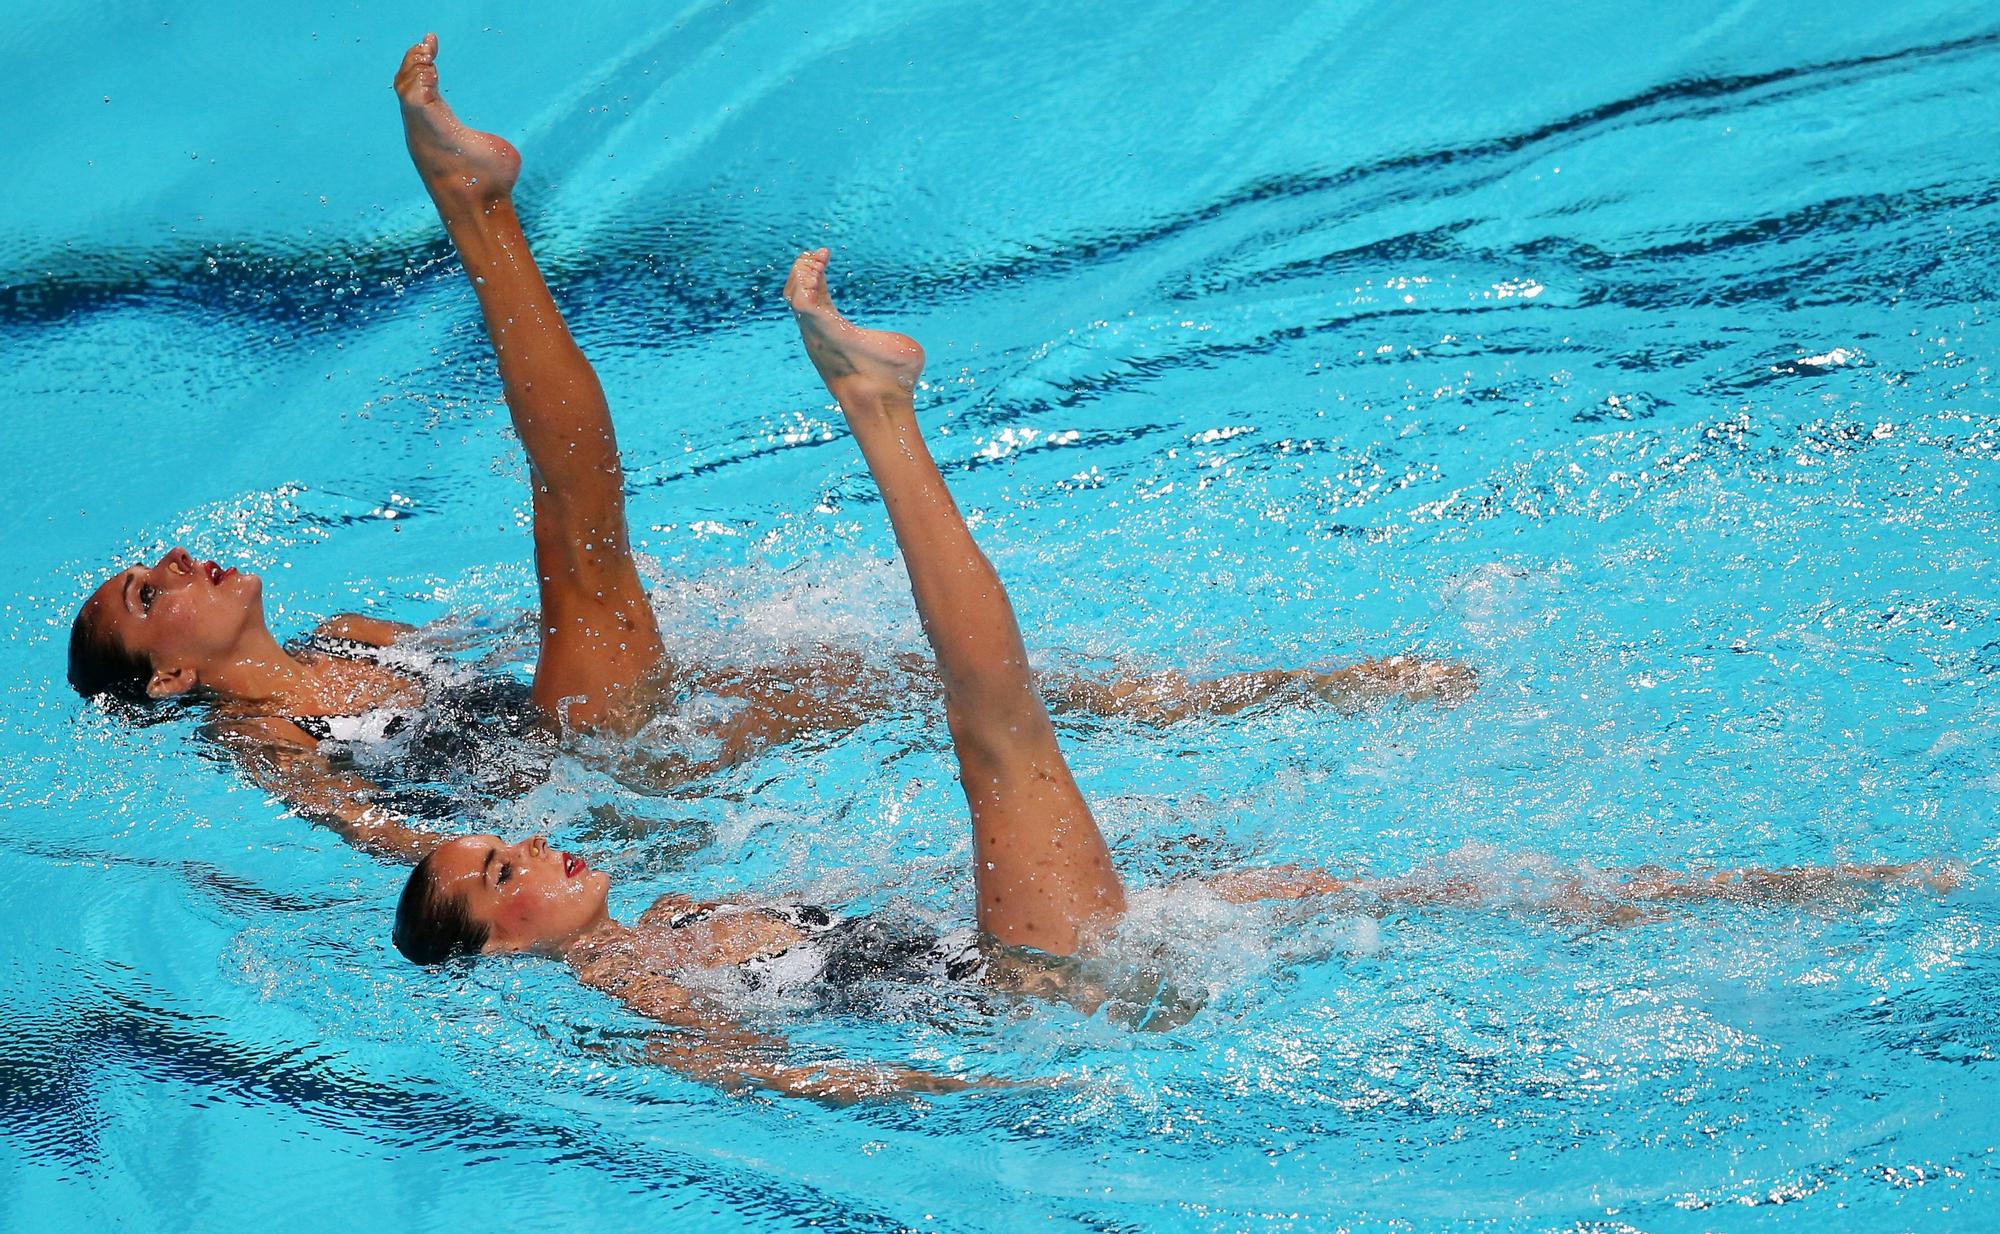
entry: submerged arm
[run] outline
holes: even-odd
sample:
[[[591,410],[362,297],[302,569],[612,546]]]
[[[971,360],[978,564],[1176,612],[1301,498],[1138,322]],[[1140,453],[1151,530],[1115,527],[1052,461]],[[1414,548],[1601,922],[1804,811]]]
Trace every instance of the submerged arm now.
[[[210,734],[226,748],[253,782],[277,796],[299,815],[332,830],[352,844],[374,856],[415,863],[428,854],[444,838],[412,827],[406,817],[370,801],[378,786],[363,777],[337,769],[309,743],[312,738],[285,721],[262,719],[218,723]],[[296,737],[281,731],[279,725],[294,729]]]
[[[1344,879],[1320,869],[1293,865],[1232,871],[1202,881],[1204,888],[1232,903],[1304,899],[1347,894],[1377,908],[1442,909],[1467,908],[1540,913],[1617,925],[1646,923],[1662,917],[1654,905],[1714,902],[1761,905],[1818,903],[1835,907],[1860,905],[1868,888],[1902,885],[1944,895],[1958,886],[1959,874],[1952,866],[1929,863],[1841,865],[1678,871],[1647,867],[1605,871],[1593,880],[1571,873],[1539,888],[1493,888],[1477,877],[1456,873],[1419,873],[1392,878]]]
[[[615,995],[635,1011],[678,1031],[655,1037],[647,1046],[645,1060],[672,1068],[687,1077],[735,1093],[757,1090],[839,1104],[886,1096],[952,1092],[995,1086],[994,1082],[963,1079],[891,1065],[831,1061],[801,1064],[785,1061],[793,1048],[785,1039],[749,1029],[671,981],[653,976],[621,981],[590,973],[588,965],[578,968],[586,983]]]
[[[1108,716],[1121,715],[1158,726],[1205,715],[1228,716],[1274,699],[1302,704],[1322,704],[1348,713],[1397,699],[1455,705],[1470,696],[1477,684],[1477,672],[1459,663],[1406,656],[1393,656],[1362,661],[1339,669],[1269,669],[1198,680],[1176,670],[1111,680],[1067,674],[1045,675],[1040,684],[1053,707]]]
[[[1340,878],[1324,870],[1294,865],[1232,871],[1203,880],[1201,885],[1218,898],[1228,903],[1250,903],[1271,900],[1293,900],[1332,895],[1352,890],[1356,885],[1354,881]]]

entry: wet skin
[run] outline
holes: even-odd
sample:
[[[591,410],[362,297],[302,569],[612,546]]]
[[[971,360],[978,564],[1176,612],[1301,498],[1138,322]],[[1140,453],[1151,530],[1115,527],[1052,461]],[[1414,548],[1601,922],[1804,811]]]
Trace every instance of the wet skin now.
[[[262,604],[262,582],[258,575],[195,560],[186,549],[176,546],[152,565],[135,565],[105,580],[84,604],[100,633],[129,650],[144,656],[155,668],[147,689],[155,698],[182,693],[196,685],[202,666],[225,659],[244,649],[265,626]]]
[[[540,836],[511,844],[487,833],[459,837],[440,846],[430,858],[432,874],[443,894],[460,899],[471,918],[489,930],[488,952],[558,950],[561,943],[608,924],[609,875],[590,869],[582,859],[552,848]]]

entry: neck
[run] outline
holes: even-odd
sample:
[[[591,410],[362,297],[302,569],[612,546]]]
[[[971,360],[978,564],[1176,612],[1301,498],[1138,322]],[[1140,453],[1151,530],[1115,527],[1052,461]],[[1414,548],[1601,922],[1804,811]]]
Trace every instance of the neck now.
[[[568,962],[575,964],[602,950],[628,941],[632,935],[632,929],[610,917],[607,909],[601,909],[598,917],[595,921],[553,946],[553,953]]]
[[[287,653],[262,624],[247,634],[234,651],[201,673],[201,684],[223,700],[281,705],[301,698],[312,690],[317,678],[311,666]]]

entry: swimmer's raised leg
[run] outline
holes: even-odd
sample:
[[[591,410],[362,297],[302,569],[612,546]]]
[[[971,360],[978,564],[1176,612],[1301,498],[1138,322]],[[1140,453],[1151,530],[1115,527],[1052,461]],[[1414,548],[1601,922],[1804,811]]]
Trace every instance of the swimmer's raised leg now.
[[[624,505],[622,467],[608,407],[595,373],[571,336],[527,245],[511,196],[520,168],[520,155],[506,140],[465,126],[444,102],[439,87],[435,34],[408,49],[395,78],[409,152],[472,282],[496,356],[512,421],[529,457],[542,636],[533,696],[558,721],[582,727],[633,727],[641,718],[632,694],[658,670],[663,648],[630,548]]]
[[[393,84],[403,111],[406,144],[418,172],[451,226],[454,214],[483,213],[488,205],[507,201],[519,176],[520,153],[506,139],[465,126],[442,98],[436,62],[439,41],[433,33],[407,50]]]
[[[884,498],[909,577],[916,606],[943,680],[947,718],[973,823],[977,916],[982,929],[1000,942],[1064,956],[1075,952],[1092,928],[1123,915],[1126,897],[1101,835],[1061,753],[1046,708],[1037,692],[1012,606],[993,568],[974,542],[918,429],[911,396],[925,357],[915,341],[901,334],[858,328],[836,312],[826,286],[827,249],[800,255],[784,288],[809,356],[841,407]]]

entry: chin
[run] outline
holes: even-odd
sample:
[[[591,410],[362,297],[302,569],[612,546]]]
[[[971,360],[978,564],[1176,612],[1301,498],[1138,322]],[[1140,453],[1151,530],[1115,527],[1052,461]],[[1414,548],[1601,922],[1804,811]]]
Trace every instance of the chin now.
[[[258,575],[244,574],[233,580],[240,602],[240,606],[247,620],[247,624],[258,627],[267,627],[263,603],[262,580]]]

